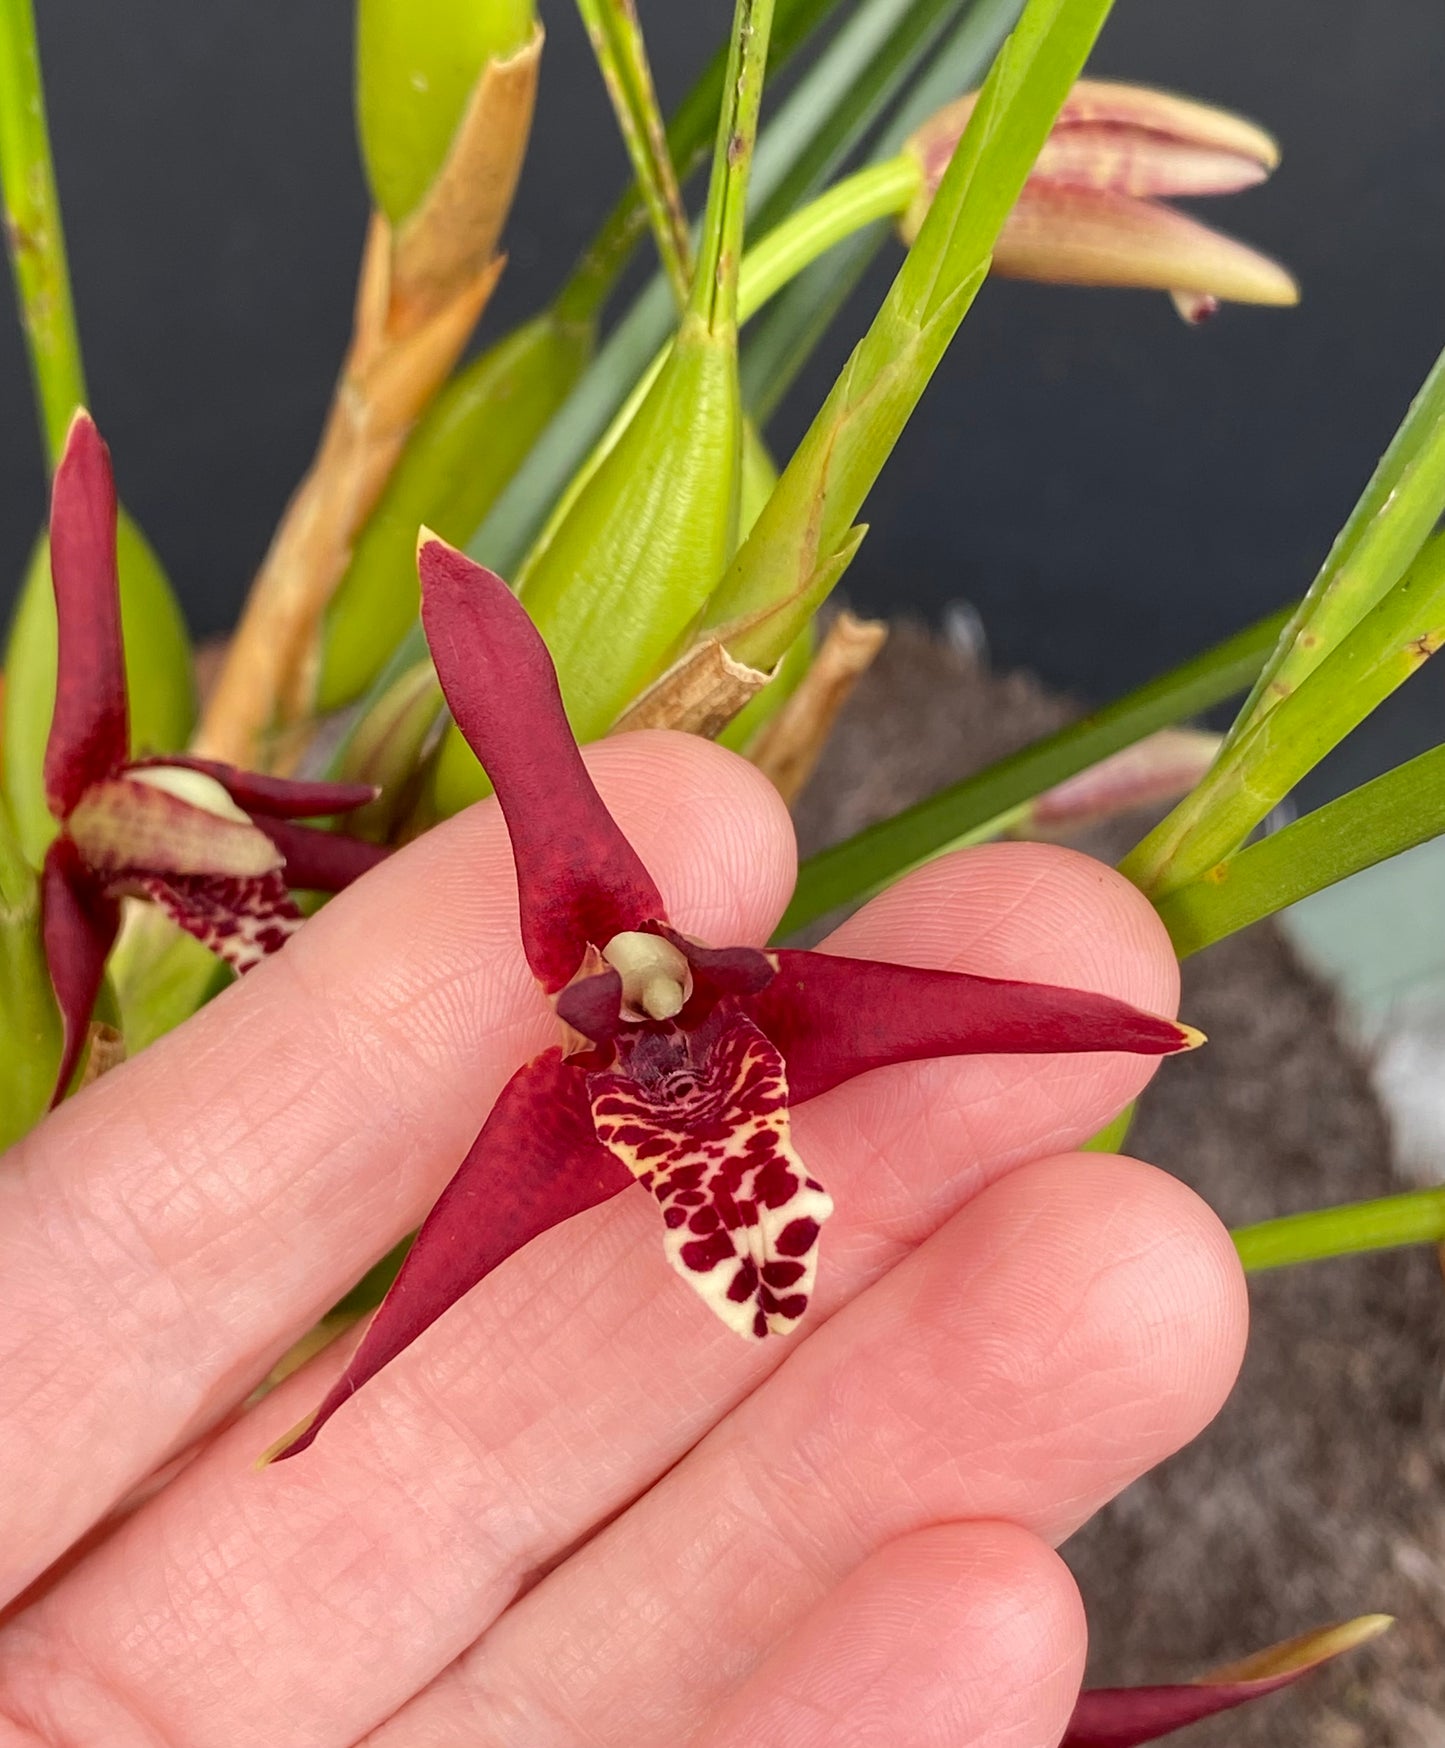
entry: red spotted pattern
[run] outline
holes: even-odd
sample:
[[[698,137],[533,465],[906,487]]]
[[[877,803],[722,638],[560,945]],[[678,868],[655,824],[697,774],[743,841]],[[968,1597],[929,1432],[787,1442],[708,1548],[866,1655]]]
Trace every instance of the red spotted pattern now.
[[[805,1313],[814,1284],[821,1227],[832,1211],[832,1201],[795,1153],[790,1141],[787,1085],[782,1056],[757,1027],[739,1013],[690,1035],[676,1028],[642,1039],[623,1070],[596,1073],[588,1082],[597,1137],[654,1195],[662,1208],[667,1258],[729,1327],[751,1340],[788,1332]]]
[[[269,954],[278,950],[301,925],[302,915],[291,898],[281,873],[275,872],[250,878],[195,875],[134,875],[125,888],[158,904],[179,926],[232,966],[237,973],[247,972]]]

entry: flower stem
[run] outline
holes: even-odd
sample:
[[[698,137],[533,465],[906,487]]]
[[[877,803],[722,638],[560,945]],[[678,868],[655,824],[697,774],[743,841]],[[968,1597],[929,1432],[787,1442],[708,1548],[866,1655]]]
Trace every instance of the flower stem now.
[[[679,306],[686,304],[692,277],[690,229],[657,100],[644,40],[633,0],[577,0],[578,10],[587,31],[619,125],[663,267]]]
[[[0,195],[3,199],[6,238],[28,347],[40,420],[52,469],[59,460],[72,413],[87,400],[48,131],[32,0],[0,0]]]
[[[1349,1254],[1421,1244],[1445,1244],[1445,1190],[1445,1186],[1407,1194],[1286,1216],[1235,1229],[1232,1236],[1246,1272],[1256,1272]]]

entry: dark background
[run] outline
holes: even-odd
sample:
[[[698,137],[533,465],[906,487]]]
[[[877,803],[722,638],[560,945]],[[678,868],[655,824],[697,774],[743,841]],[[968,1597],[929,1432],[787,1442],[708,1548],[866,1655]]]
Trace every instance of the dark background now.
[[[977,605],[996,656],[1096,699],[1112,695],[1234,630],[1304,587],[1445,336],[1444,21],[1435,0],[1120,0],[1091,70],[1175,87],[1259,118],[1281,138],[1285,163],[1266,187],[1208,205],[1205,215],[1288,262],[1305,287],[1298,311],[1228,308],[1201,330],[1186,329],[1162,295],[1074,291],[997,282],[986,287],[866,509],[873,530],[845,585],[854,602],[874,611],[938,610],[957,598]],[[201,636],[228,626],[285,499],[310,455],[345,338],[365,201],[350,119],[350,6],[336,0],[37,0],[57,159],[94,409],[116,453],[122,496],[160,551]],[[501,332],[552,292],[625,177],[624,157],[571,5],[552,0],[538,126],[508,241],[512,261],[484,333]],[[24,359],[5,282],[0,298],[0,602],[7,607],[44,504]],[[641,0],[664,98],[680,94],[727,27],[729,0]],[[1347,757],[1351,773],[1417,749],[1445,729],[1445,688],[1427,674]],[[898,256],[891,251],[783,408],[772,434],[785,455],[872,309]]]

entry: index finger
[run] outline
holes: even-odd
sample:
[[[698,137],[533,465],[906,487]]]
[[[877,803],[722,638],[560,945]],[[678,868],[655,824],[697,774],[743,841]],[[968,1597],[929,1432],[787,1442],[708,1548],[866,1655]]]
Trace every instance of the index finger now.
[[[170,1036],[66,1106],[6,1158],[0,1199],[0,1599],[15,1594],[156,1465],[241,1397],[296,1337],[419,1218],[456,1164],[505,1076],[551,1039],[555,1026],[521,956],[511,855],[497,807],[484,803],[414,844],[322,911],[287,949]],[[747,764],[695,740],[649,734],[611,742],[588,756],[604,797],[653,870],[680,926],[721,939],[763,940],[792,888],[791,828],[772,788]]]

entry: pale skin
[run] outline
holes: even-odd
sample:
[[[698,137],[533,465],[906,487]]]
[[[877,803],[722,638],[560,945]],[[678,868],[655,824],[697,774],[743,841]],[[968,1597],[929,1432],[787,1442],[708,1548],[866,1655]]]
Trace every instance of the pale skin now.
[[[750,1346],[725,1329],[664,1264],[655,1208],[639,1188],[546,1235],[484,1282],[338,1413],[310,1452],[260,1472],[253,1459],[318,1400],[345,1357],[333,1348],[239,1419],[233,1411],[278,1357],[435,1199],[509,1072],[555,1034],[517,945],[515,882],[500,816],[487,802],[421,840],[336,900],[278,955],[183,1028],[67,1105],[0,1165],[0,1596],[14,1600],[0,1630],[0,1748],[1050,1748],[1065,1726],[1086,1644],[1080,1600],[1054,1547],[1129,1481],[1183,1443],[1218,1409],[1239,1364],[1247,1313],[1228,1235],[1188,1189],[1140,1162],[1071,1151],[1144,1086],[1154,1064],[1128,1056],[958,1059],[877,1071],[801,1108],[793,1125],[798,1148],[835,1197],[814,1307],[796,1335]],[[1178,972],[1154,913],[1118,876],[1063,849],[1007,844],[958,853],[912,876],[834,935],[837,950],[902,962],[1076,984],[1172,1013]],[[790,892],[795,852],[783,808],[750,766],[698,742],[647,734],[588,753],[602,794],[656,876],[678,928],[717,942],[764,941]]]

